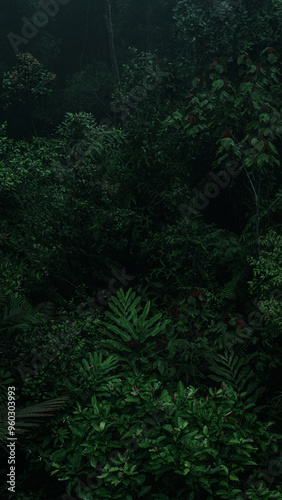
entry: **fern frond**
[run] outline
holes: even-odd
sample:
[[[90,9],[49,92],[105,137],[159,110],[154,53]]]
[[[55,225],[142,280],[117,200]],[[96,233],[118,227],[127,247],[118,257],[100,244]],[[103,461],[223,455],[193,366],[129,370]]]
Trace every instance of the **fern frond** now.
[[[223,355],[217,355],[214,359],[214,363],[208,368],[217,375],[209,375],[209,378],[218,382],[225,382],[230,385],[240,394],[246,391],[246,404],[255,403],[260,395],[265,391],[265,387],[260,386],[260,381],[255,379],[257,378],[249,365],[249,359],[246,357],[240,357],[234,352],[230,353],[226,353]]]
[[[243,267],[242,269],[237,271],[234,275],[232,279],[227,283],[224,286],[221,290],[220,293],[221,298],[224,298],[230,300],[236,300],[236,299],[240,294],[241,285],[242,283],[246,283],[246,281],[249,275],[249,270],[247,267]]]
[[[36,307],[32,306],[25,297],[15,297],[8,296],[3,293],[0,302],[0,330],[4,331],[7,337],[18,330],[24,330],[32,326],[38,325],[42,322],[44,310],[49,313],[51,312],[51,304],[49,303],[41,304]]]

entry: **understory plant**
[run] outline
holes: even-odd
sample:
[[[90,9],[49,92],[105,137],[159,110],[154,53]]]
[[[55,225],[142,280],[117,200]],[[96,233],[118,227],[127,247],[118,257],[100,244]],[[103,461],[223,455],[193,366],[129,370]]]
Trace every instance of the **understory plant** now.
[[[258,257],[249,257],[249,260],[253,275],[249,285],[251,294],[257,298],[258,302],[258,306],[267,324],[271,324],[276,327],[277,333],[277,337],[281,331],[281,316],[282,308],[281,304],[282,294],[282,237],[276,231],[272,229],[265,236],[261,236],[259,240],[260,248],[260,253]]]
[[[85,371],[84,393],[90,399],[82,405],[78,403],[67,416],[52,422],[51,434],[40,445],[40,454],[51,474],[66,482],[66,494],[71,496],[74,490],[80,499],[101,498],[121,498],[131,494],[130,498],[148,498],[148,493],[155,499],[159,493],[167,500],[174,494],[178,498],[203,498],[208,492],[210,498],[238,498],[238,494],[242,492],[245,481],[265,460],[265,456],[277,451],[282,435],[269,432],[269,425],[259,421],[252,410],[253,404],[246,406],[240,401],[240,397],[232,387],[222,384],[220,388],[210,388],[206,397],[198,396],[195,387],[185,387],[181,381],[176,385],[174,393],[169,393],[155,377],[147,375],[122,380],[110,376],[111,360],[96,359],[95,355],[82,364]],[[94,389],[89,383],[89,375],[93,369],[97,371],[106,364],[109,368],[107,377]],[[91,368],[90,362],[96,362],[96,367]]]
[[[185,383],[172,372],[169,380],[163,378],[163,371],[155,357],[163,358],[168,351],[169,337],[169,321],[161,318],[162,314],[150,315],[150,302],[143,308],[137,295],[130,289],[126,292],[119,292],[111,305],[111,312],[106,312],[104,322],[96,324],[109,338],[97,341],[93,352],[88,352],[75,366],[63,383],[69,397],[67,411],[53,419],[35,442],[28,442],[29,459],[35,463],[42,459],[50,474],[66,484],[66,492],[63,496],[64,500],[73,499],[111,498],[116,499],[154,498],[167,500],[171,498],[207,499],[212,500],[217,498],[237,500],[246,491],[249,477],[278,451],[282,435],[270,431],[271,422],[262,422],[256,409],[256,398],[252,397],[253,383],[244,383],[251,377],[246,363],[235,356],[214,358],[213,378],[218,384],[214,387],[201,384],[197,387]],[[271,490],[275,496],[278,492],[273,484]],[[201,294],[204,304],[205,294],[200,291],[197,297]]]

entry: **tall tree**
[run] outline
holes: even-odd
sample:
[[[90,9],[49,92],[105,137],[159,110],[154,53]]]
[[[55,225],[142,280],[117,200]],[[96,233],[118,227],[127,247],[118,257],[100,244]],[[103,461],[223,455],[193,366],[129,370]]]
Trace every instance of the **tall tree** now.
[[[112,67],[114,73],[116,84],[119,85],[120,81],[118,64],[117,61],[115,50],[114,41],[113,26],[112,21],[112,12],[110,0],[104,0],[106,11],[105,17],[108,35],[108,39],[110,55]]]

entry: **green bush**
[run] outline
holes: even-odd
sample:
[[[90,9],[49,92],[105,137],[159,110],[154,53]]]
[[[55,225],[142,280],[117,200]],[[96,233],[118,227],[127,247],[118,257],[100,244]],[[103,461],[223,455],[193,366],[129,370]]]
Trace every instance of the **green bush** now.
[[[154,377],[142,376],[124,381],[108,376],[98,384],[90,384],[92,369],[97,376],[99,368],[107,364],[110,372],[111,361],[89,357],[89,362],[84,362],[85,378],[84,382],[89,400],[85,405],[77,404],[77,408],[62,421],[52,422],[52,438],[47,436],[41,448],[41,453],[48,469],[60,479],[66,481],[68,495],[75,488],[79,498],[92,498],[94,488],[96,498],[121,498],[130,493],[140,498],[146,497],[150,491],[151,498],[160,493],[168,494],[167,498],[187,498],[188,492],[201,499],[204,491],[219,498],[235,498],[242,491],[240,483],[258,467],[266,453],[279,450],[276,441],[281,441],[282,436],[268,431],[268,426],[259,421],[251,409],[254,405],[244,406],[237,394],[229,385],[220,389],[211,389],[205,398],[196,395],[197,390],[192,387],[186,388],[180,381],[172,395]],[[92,488],[81,487],[89,477]]]
[[[82,352],[77,350],[77,363],[70,369],[68,377],[60,380],[69,397],[69,406],[66,412],[54,419],[38,439],[27,445],[36,464],[40,455],[51,475],[66,483],[66,499],[75,492],[80,499],[105,498],[151,498],[208,498],[237,499],[239,494],[243,493],[248,479],[278,448],[282,435],[268,431],[272,422],[264,423],[259,420],[254,401],[250,396],[254,388],[254,383],[244,383],[251,378],[246,362],[233,355],[228,359],[222,356],[215,360],[212,379],[224,382],[213,388],[202,385],[198,388],[184,384],[174,371],[169,380],[164,380],[163,374],[166,369],[165,361],[162,357],[168,348],[166,334],[169,340],[168,321],[163,321],[160,314],[150,315],[150,302],[142,309],[139,298],[129,289],[127,293],[119,292],[110,305],[112,311],[105,314],[106,321],[97,325],[99,331],[107,334],[109,338],[100,338],[93,353],[89,352],[79,362]],[[199,300],[200,294],[204,305],[206,296],[199,290],[192,299]],[[155,360],[154,350],[161,361]]]

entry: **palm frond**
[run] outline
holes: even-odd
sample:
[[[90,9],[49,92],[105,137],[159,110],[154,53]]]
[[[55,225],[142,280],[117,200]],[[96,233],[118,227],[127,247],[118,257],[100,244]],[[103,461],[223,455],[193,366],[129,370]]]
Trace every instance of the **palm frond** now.
[[[23,434],[27,432],[31,429],[38,427],[42,424],[45,418],[55,416],[55,412],[62,408],[68,399],[68,396],[63,396],[58,398],[40,403],[24,408],[16,409],[15,414],[15,434]],[[7,423],[8,412],[7,408],[2,408],[0,412],[0,441],[4,441],[7,436],[9,435]]]

